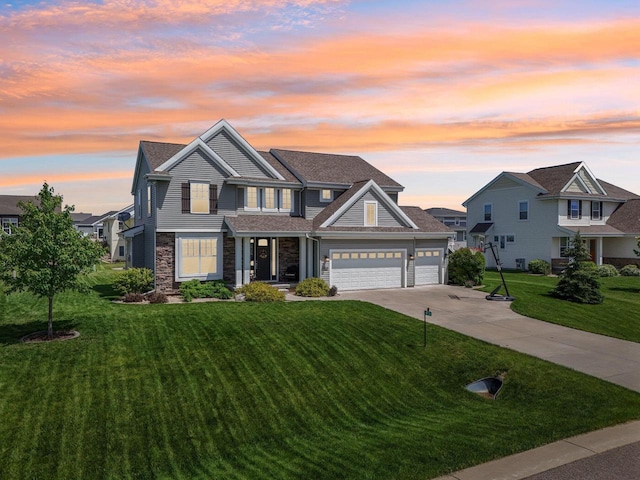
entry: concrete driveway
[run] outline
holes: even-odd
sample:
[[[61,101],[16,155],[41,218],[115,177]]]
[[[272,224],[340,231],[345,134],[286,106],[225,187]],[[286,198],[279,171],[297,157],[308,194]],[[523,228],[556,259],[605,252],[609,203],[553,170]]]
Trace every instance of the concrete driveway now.
[[[585,332],[525,317],[511,311],[509,302],[489,301],[485,299],[486,293],[462,287],[443,285],[410,288],[341,292],[338,298],[366,301],[423,320],[425,311],[428,307],[433,314],[427,318],[427,322],[494,344],[541,358],[640,392],[640,344]]]

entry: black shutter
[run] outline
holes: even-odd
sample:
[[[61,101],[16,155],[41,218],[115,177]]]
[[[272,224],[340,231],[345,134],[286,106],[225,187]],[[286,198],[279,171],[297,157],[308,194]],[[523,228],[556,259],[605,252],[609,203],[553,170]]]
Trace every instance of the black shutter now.
[[[571,219],[571,212],[572,214],[571,207],[571,200],[568,200],[567,203],[567,219]]]
[[[217,214],[218,203],[217,192],[217,185],[210,185],[209,194],[209,204],[210,214]]]
[[[182,183],[182,213],[190,213],[191,208],[190,207],[190,184],[188,183]]]
[[[581,220],[582,216],[582,200],[580,200],[579,203],[579,217]]]

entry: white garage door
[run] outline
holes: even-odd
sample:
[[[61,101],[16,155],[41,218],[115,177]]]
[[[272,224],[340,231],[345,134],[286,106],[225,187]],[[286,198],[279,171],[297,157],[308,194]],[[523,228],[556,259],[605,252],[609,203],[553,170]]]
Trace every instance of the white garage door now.
[[[415,285],[427,285],[440,283],[439,279],[440,275],[441,265],[443,253],[441,249],[417,249],[415,257]]]
[[[398,288],[402,287],[404,259],[404,251],[392,250],[361,250],[352,249],[348,250],[331,250],[331,261],[330,284],[336,286],[339,290],[353,290],[387,288]]]

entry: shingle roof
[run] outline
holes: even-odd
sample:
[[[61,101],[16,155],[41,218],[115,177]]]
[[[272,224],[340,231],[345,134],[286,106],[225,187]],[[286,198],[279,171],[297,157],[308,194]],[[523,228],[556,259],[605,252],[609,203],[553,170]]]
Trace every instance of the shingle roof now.
[[[287,169],[280,161],[273,156],[270,152],[258,151],[258,152],[278,173],[283,176],[286,181],[299,183],[299,180],[294,176],[292,172]]]
[[[22,215],[23,211],[18,205],[19,201],[28,202],[32,202],[38,205],[38,200],[36,196],[10,195],[0,195],[0,215]]]
[[[152,171],[156,170],[161,165],[172,157],[181,150],[187,146],[183,144],[166,143],[164,142],[140,141],[140,145],[150,165]]]
[[[493,225],[493,223],[485,222],[480,222],[482,223],[478,223],[470,230],[470,234],[479,233],[479,234],[483,234],[487,232]]]
[[[102,221],[106,218],[118,212],[119,211],[110,211],[106,213],[101,215],[93,215],[82,220],[78,222],[75,223],[80,226],[84,226],[93,225]]]
[[[341,207],[350,199],[360,191],[368,182],[368,179],[355,183],[346,191],[341,194],[341,195],[314,217],[313,222],[314,229],[318,228],[328,219]]]
[[[407,216],[418,226],[421,231],[432,232],[440,232],[453,233],[454,231],[439,221],[433,216],[419,207],[409,206],[402,206],[400,207]]]
[[[350,185],[363,180],[373,179],[379,186],[383,187],[403,188],[400,184],[358,156],[330,154],[271,149],[270,151],[274,156],[282,161],[297,174],[308,182],[314,183],[337,184]]]
[[[310,232],[312,227],[312,221],[300,217],[296,217],[277,215],[241,215],[234,217],[225,217],[225,221],[235,233],[268,232],[276,232],[280,233],[293,232],[297,232],[301,233]]]
[[[582,162],[575,162],[568,164],[540,168],[529,171],[527,175],[549,192],[549,194],[556,195],[560,193],[562,189],[573,176],[576,169]]]
[[[640,198],[633,198],[622,204],[618,207],[610,217],[607,224],[625,233],[640,234]]]
[[[618,236],[624,232],[608,224],[606,225],[563,226],[562,228],[569,230],[573,232],[579,232],[583,235],[613,235]]]
[[[466,212],[440,207],[431,207],[424,210],[431,215],[435,216],[448,217],[460,217],[468,215]]]

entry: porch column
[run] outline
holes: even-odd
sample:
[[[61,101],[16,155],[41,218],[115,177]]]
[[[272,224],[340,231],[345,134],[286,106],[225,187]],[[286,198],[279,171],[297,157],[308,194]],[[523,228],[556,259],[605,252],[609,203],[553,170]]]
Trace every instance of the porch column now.
[[[250,249],[251,245],[249,237],[244,237],[243,240],[243,284],[246,284],[250,282],[250,255],[251,257]]]
[[[603,237],[599,237],[597,240],[597,246],[596,250],[597,260],[596,265],[602,265],[603,263]]]
[[[242,272],[242,245],[243,239],[240,237],[235,237],[235,287],[237,288],[242,285],[242,277],[243,279]]]
[[[299,237],[299,281],[304,280],[307,276],[306,272],[307,250],[307,242],[306,237]]]

